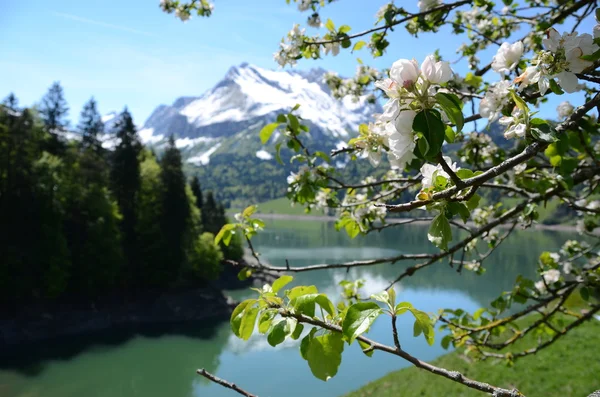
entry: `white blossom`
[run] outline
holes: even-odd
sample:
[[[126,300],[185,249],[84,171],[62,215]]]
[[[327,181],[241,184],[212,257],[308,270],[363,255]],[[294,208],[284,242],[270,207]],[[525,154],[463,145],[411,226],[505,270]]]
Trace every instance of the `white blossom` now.
[[[422,185],[423,189],[429,188],[433,187],[436,176],[441,176],[449,180],[449,175],[445,172],[440,164],[436,166],[426,163],[421,167],[420,171],[423,177],[422,181]],[[454,164],[451,158],[443,155],[443,158],[450,167],[454,173],[460,169],[455,162]]]
[[[510,81],[503,80],[490,86],[484,97],[480,102],[479,107],[479,112],[482,117],[487,118],[489,122],[495,121],[500,115],[503,107],[508,104],[510,97],[509,89],[511,85]]]
[[[448,82],[452,76],[452,72],[450,68],[449,63],[441,61],[436,62],[434,55],[428,55],[425,59],[421,66],[423,77],[430,82],[436,84],[440,84]]]
[[[495,71],[502,74],[507,73],[511,71],[516,67],[520,60],[523,54],[524,47],[522,42],[519,41],[513,44],[510,44],[506,42],[503,43],[498,50],[496,55],[493,57],[492,68]]]
[[[568,101],[564,101],[558,105],[557,110],[558,116],[563,119],[568,117],[573,113],[574,109],[573,105],[571,105]]]
[[[550,285],[555,283],[559,281],[561,275],[559,270],[555,269],[552,269],[542,272],[542,276],[547,285]]]
[[[318,13],[313,13],[307,20],[307,24],[312,27],[319,28],[323,25],[322,24],[320,17]]]
[[[569,274],[571,273],[573,269],[573,265],[572,262],[568,262],[568,261],[563,264],[563,271],[565,274]]]
[[[389,73],[391,79],[401,87],[407,88],[414,84],[417,80],[420,74],[419,66],[415,60],[401,59],[393,63]]]
[[[302,12],[307,10],[310,8],[312,4],[312,0],[299,0],[298,5],[298,10]]]
[[[526,124],[524,123],[522,111],[519,108],[515,107],[513,111],[511,116],[504,116],[500,118],[499,123],[508,127],[507,128],[504,134],[505,139],[510,139],[516,137],[523,138],[526,133]]]
[[[340,43],[338,42],[330,42],[324,44],[325,49],[325,53],[326,55],[330,53],[330,51],[333,56],[337,56],[339,54],[340,50]]]
[[[526,163],[523,163],[516,165],[513,169],[516,175],[523,173],[527,168],[527,164]]]
[[[429,10],[440,5],[442,1],[438,0],[418,0],[418,5],[420,12],[424,12]]]
[[[315,202],[317,207],[320,208],[327,208],[328,206],[327,201],[328,195],[327,191],[320,189],[315,196]]]

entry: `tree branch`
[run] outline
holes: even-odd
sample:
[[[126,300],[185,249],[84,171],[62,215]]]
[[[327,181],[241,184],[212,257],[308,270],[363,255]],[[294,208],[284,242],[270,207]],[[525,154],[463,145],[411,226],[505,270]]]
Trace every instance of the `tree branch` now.
[[[248,397],[259,397],[246,391],[242,389],[235,384],[227,381],[223,379],[219,378],[202,368],[197,370],[197,373],[213,382],[232,390],[233,390],[242,395]]]

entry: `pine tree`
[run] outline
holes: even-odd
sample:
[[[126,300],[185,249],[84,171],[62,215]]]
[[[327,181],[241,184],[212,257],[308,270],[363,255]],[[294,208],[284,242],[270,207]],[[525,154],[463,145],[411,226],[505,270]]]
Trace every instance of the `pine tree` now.
[[[96,151],[101,151],[101,144],[97,136],[102,133],[104,129],[104,125],[102,121],[101,116],[97,108],[97,104],[93,97],[84,105],[84,106],[80,116],[80,121],[78,127],[78,129],[82,136],[82,147],[85,149],[90,148]]]
[[[161,179],[163,188],[162,207],[162,216],[161,223],[163,234],[167,242],[170,255],[169,274],[168,278],[172,281],[176,278],[183,262],[186,239],[189,225],[190,211],[186,193],[186,182],[182,167],[181,153],[176,147],[174,137],[170,136],[167,147],[160,162],[161,168]]]
[[[198,209],[202,210],[203,204],[203,197],[201,187],[199,180],[197,176],[194,176],[191,181],[190,185],[195,198],[195,203]]]
[[[120,115],[115,128],[117,138],[119,142],[113,154],[110,175],[111,189],[119,208],[122,218],[120,227],[123,240],[123,250],[127,263],[128,269],[126,277],[131,283],[135,276],[136,256],[135,250],[136,244],[136,230],[137,198],[140,187],[140,166],[138,157],[142,148],[137,135],[136,129],[131,116],[126,108]]]
[[[68,123],[65,119],[68,113],[69,109],[65,100],[64,97],[63,89],[59,82],[54,82],[46,94],[42,99],[39,109],[42,119],[47,130],[51,132],[57,129],[61,129],[67,127]]]
[[[217,224],[218,212],[217,204],[212,191],[208,191],[206,195],[206,199],[203,204],[202,213],[202,218],[203,230],[214,234],[218,233],[221,227]]]
[[[15,93],[11,93],[3,100],[2,104],[7,108],[10,110],[14,111],[18,111],[18,100],[14,94]]]

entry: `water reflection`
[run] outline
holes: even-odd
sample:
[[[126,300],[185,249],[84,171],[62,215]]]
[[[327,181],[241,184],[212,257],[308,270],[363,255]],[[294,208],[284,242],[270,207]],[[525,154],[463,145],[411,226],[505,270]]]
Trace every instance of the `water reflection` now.
[[[406,364],[393,356],[377,353],[370,359],[363,355],[356,343],[346,348],[338,375],[327,383],[318,380],[312,376],[305,361],[299,356],[297,342],[289,341],[275,349],[269,346],[263,336],[256,336],[246,343],[236,339],[226,324],[197,324],[159,329],[131,330],[39,345],[11,352],[0,352],[0,396],[14,397],[37,396],[51,397],[92,396],[128,397],[132,396],[155,397],[234,397],[236,393],[211,383],[195,374],[197,368],[203,367],[219,376],[232,380],[262,397],[280,396],[301,397],[308,386],[313,397],[341,395]],[[434,312],[441,307],[460,307],[472,311],[488,303],[502,291],[510,288],[517,274],[531,276],[535,271],[536,258],[543,249],[556,250],[569,235],[565,233],[523,231],[515,234],[486,261],[487,272],[481,277],[465,270],[460,275],[446,263],[439,263],[404,280],[397,290],[399,299],[409,301],[422,310]],[[383,232],[352,240],[343,233],[336,233],[331,223],[313,222],[269,222],[267,230],[256,237],[256,247],[269,263],[283,266],[287,258],[293,267],[319,263],[366,259],[403,253],[434,252],[426,237],[426,228],[418,226]],[[323,271],[297,274],[295,283],[314,285],[331,296],[339,296],[339,280],[362,278],[367,280],[367,293],[379,292],[410,263],[386,264],[346,271]],[[432,348],[423,339],[412,337],[412,321],[409,315],[399,318],[399,333],[404,349],[427,361],[443,353],[438,340]],[[374,325],[368,336],[385,343],[392,343],[388,319],[382,316]],[[247,291],[233,292],[238,299],[253,293]]]

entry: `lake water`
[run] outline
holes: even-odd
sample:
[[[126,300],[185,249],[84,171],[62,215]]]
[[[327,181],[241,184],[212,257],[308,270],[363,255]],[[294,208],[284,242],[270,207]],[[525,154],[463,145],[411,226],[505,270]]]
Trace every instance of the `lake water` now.
[[[132,396],[155,397],[233,397],[239,394],[214,384],[195,374],[195,370],[202,367],[260,396],[306,396],[305,390],[311,390],[311,397],[335,397],[355,389],[394,370],[408,366],[407,362],[393,356],[377,352],[370,358],[363,355],[356,344],[346,346],[337,376],[326,383],[313,377],[306,362],[301,358],[295,340],[272,349],[261,334],[246,343],[232,336],[228,322],[217,325],[202,324],[166,329],[148,329],[142,334],[112,333],[35,346],[9,355],[0,355],[0,397],[127,397]],[[396,288],[399,301],[408,301],[421,310],[435,312],[440,308],[462,308],[472,311],[487,304],[502,291],[509,289],[518,274],[534,275],[536,259],[542,250],[556,250],[571,234],[558,232],[520,231],[511,236],[485,263],[486,273],[480,277],[466,270],[459,274],[446,263],[439,263],[406,279]],[[331,223],[300,221],[267,221],[268,229],[255,238],[257,250],[273,265],[284,265],[287,258],[292,266],[373,258],[398,254],[434,251],[426,237],[426,228],[418,226],[396,228],[351,240],[343,233],[336,232]],[[365,294],[379,292],[408,265],[401,263],[395,265],[387,264],[349,271],[323,271],[298,274],[293,283],[314,285],[331,296],[339,296],[338,282],[344,279],[364,278],[366,282]],[[430,360],[444,353],[437,336],[435,346],[428,346],[422,338],[413,338],[411,317],[407,315],[399,318],[399,336],[404,349],[422,359]],[[371,329],[368,337],[392,345],[389,318],[382,316]],[[231,291],[236,300],[253,295],[253,291]]]

